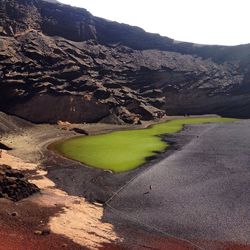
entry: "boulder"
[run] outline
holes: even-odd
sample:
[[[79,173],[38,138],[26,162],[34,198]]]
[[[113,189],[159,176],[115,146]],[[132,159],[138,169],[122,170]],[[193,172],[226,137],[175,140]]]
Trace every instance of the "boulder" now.
[[[86,130],[79,128],[71,128],[70,131],[73,131],[77,133],[85,135],[89,135],[89,134]]]
[[[22,199],[26,198],[33,194],[38,192],[39,188],[33,184],[29,182],[25,176],[20,171],[14,170],[10,167],[6,165],[0,165],[0,198],[4,198],[9,199],[13,201],[18,201]]]

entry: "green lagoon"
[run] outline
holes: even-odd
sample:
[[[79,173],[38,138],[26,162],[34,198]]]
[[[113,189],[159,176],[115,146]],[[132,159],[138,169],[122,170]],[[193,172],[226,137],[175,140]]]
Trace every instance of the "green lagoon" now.
[[[144,129],[135,129],[119,131],[115,131],[110,133],[90,136],[77,137],[53,144],[53,149],[57,152],[68,158],[84,163],[86,165],[97,168],[108,170],[115,172],[125,172],[136,168],[145,163],[147,158],[155,155],[157,151],[164,151],[170,146],[162,140],[161,135],[176,133],[182,130],[183,126],[186,125],[207,123],[226,122],[236,121],[237,119],[216,117],[203,117],[201,118],[187,118],[172,120],[154,125]]]

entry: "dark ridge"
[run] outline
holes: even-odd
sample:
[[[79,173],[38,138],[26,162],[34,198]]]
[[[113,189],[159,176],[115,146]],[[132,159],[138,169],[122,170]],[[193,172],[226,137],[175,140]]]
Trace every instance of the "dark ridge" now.
[[[138,123],[142,120],[158,119],[166,115],[205,114],[212,113],[230,117],[249,118],[250,98],[250,45],[228,46],[209,46],[175,41],[167,37],[145,32],[143,29],[102,19],[94,16],[85,9],[77,8],[61,4],[38,0],[1,0],[0,8],[0,109],[7,113],[12,114],[36,123],[55,123],[59,120],[79,123],[83,122]]]
[[[5,145],[0,142],[0,150],[11,150],[13,149]]]

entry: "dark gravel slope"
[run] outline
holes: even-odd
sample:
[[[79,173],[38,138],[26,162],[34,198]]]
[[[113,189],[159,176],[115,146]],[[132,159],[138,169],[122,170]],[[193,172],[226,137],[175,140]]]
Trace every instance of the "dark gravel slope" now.
[[[113,198],[108,205],[120,211],[118,221],[125,218],[139,224],[146,224],[153,228],[160,230],[178,237],[189,239],[228,241],[233,241],[243,243],[250,243],[250,195],[249,191],[250,175],[250,170],[249,166],[250,158],[250,120],[245,120],[233,123],[206,125],[207,129],[198,137],[193,140],[181,150],[151,167],[150,169],[139,176]],[[106,220],[113,210],[107,207],[106,214]]]

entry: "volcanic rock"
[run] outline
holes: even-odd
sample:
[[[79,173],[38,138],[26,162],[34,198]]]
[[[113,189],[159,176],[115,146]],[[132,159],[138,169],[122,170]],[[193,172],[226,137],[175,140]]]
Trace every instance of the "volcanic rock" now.
[[[11,169],[9,166],[4,165],[0,165],[0,198],[4,198],[9,199],[13,201],[18,201],[27,197],[39,191],[38,187],[37,187],[33,184],[29,183],[28,181],[23,174],[19,171]]]
[[[86,130],[79,128],[74,128],[70,129],[70,130],[80,134],[86,135],[90,135],[89,134]]]
[[[122,121],[132,123],[142,120],[156,119],[165,114],[174,115],[213,113],[226,116],[243,117],[250,117],[249,111],[250,105],[250,45],[231,46],[211,46],[180,42],[155,34],[148,33],[139,28],[113,22],[91,15],[87,10],[73,7],[66,5],[39,0],[0,0],[0,110],[26,119],[30,121],[40,123],[44,122],[55,123],[59,120],[65,120],[72,123],[108,121]],[[115,116],[119,119],[109,119]]]

